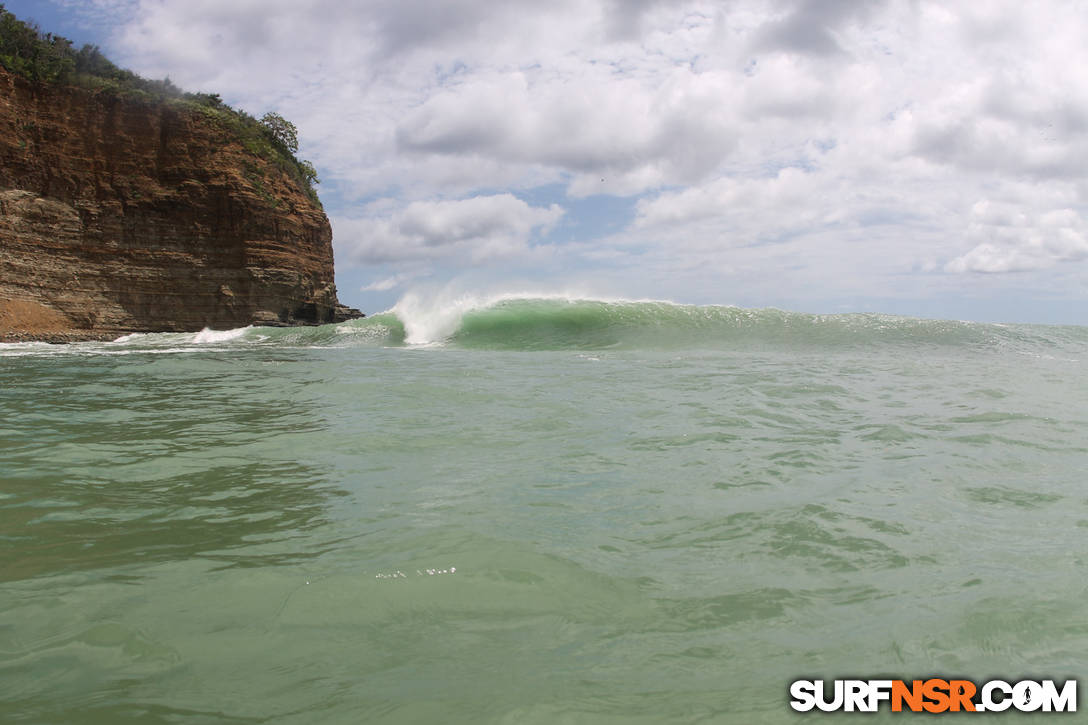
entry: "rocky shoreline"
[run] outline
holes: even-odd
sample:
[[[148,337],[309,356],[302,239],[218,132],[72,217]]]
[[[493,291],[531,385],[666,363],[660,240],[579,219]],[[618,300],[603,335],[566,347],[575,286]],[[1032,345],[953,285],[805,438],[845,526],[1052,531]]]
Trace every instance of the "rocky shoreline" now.
[[[197,332],[200,330],[154,329],[130,330],[80,329],[76,328],[56,329],[37,329],[32,326],[4,325],[0,314],[0,344],[19,343],[46,343],[58,345],[85,342],[109,342],[126,335],[136,333],[157,333]],[[314,327],[326,324],[337,324],[348,320],[365,318],[367,316],[357,309],[339,305],[331,318],[328,322],[303,322],[295,321],[288,323],[273,320],[267,321],[255,320],[247,324],[257,327],[288,328],[293,327]],[[8,301],[0,300],[0,312]],[[243,328],[248,325],[238,325]]]
[[[149,329],[139,330],[117,329],[86,329],[72,328],[65,317],[56,311],[36,302],[4,300],[0,298],[0,343],[29,343],[38,342],[54,344],[66,344],[82,342],[108,342],[134,332],[185,332],[177,329]],[[306,322],[302,321],[282,322],[278,320],[254,320],[248,323],[255,326],[282,327],[316,326],[322,324],[331,324],[366,317],[360,310],[336,304],[327,322]]]
[[[47,333],[37,333],[25,331],[13,331],[0,333],[0,344],[11,343],[32,343],[36,342],[60,345],[82,342],[106,342],[116,340],[120,335],[81,330]]]

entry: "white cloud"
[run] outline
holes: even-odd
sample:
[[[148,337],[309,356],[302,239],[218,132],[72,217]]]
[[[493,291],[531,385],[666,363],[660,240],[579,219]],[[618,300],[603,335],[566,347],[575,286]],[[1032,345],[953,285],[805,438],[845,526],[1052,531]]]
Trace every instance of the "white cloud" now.
[[[466,0],[435,5],[425,0],[299,3],[292,0],[131,0],[136,10],[116,28],[111,49],[139,71],[198,90],[217,91],[256,115],[275,108],[299,125],[302,153],[321,170],[342,264],[389,263],[388,277],[433,260],[451,277],[463,268],[519,258],[546,247],[571,267],[583,265],[628,278],[634,294],[656,294],[647,279],[666,278],[676,270],[720,270],[720,280],[748,284],[765,276],[760,265],[786,265],[813,295],[900,293],[924,298],[941,285],[1000,284],[1001,272],[1029,271],[1038,291],[1078,296],[1081,278],[1063,271],[1082,263],[1088,184],[1081,180],[1088,161],[1088,17],[1074,0],[980,3],[897,0],[863,3],[848,0],[603,0],[494,3]],[[553,201],[571,210],[564,234],[605,195],[630,197],[634,212],[627,227],[607,226],[607,236],[569,241],[548,237],[561,213]],[[683,290],[711,296],[717,288],[695,280]],[[1001,223],[997,209],[1027,221],[1020,225]]]
[[[723,178],[705,186],[691,187],[679,192],[664,193],[654,198],[640,201],[637,206],[636,227],[645,227],[683,224],[708,218],[727,222],[736,232],[742,228],[745,220],[768,213],[778,215],[776,220],[765,220],[755,228],[743,230],[748,233],[771,232],[776,228],[803,223],[808,224],[834,221],[834,210],[831,205],[821,221],[818,209],[826,190],[825,180],[796,168],[784,168],[772,177],[749,179]]]
[[[360,288],[360,291],[369,291],[382,292],[391,290],[400,286],[405,282],[413,278],[413,274],[401,273],[372,282]]]
[[[737,131],[731,96],[735,94],[726,76],[711,72],[697,74],[679,67],[660,77],[652,88],[637,78],[617,77],[613,69],[592,70],[579,77],[547,77],[521,71],[489,74],[446,86],[408,113],[396,129],[397,148],[404,153],[462,157],[480,157],[515,166],[541,166],[572,174],[571,190],[576,196],[605,191],[633,193],[670,183],[688,183],[700,180],[716,168],[735,144]]]
[[[390,211],[387,204],[373,205],[374,215],[334,218],[334,229],[349,257],[361,263],[375,264],[457,259],[466,264],[476,265],[525,256],[530,252],[530,242],[534,235],[545,231],[557,222],[564,212],[559,206],[533,207],[509,193],[454,201],[416,201]]]
[[[975,272],[990,273],[1019,272],[1049,268],[1059,262],[1081,261],[1088,258],[1088,222],[1074,209],[1060,208],[1039,212],[1026,211],[1022,205],[984,200],[974,204],[968,238],[979,241],[970,251],[951,260],[945,268],[951,272]]]

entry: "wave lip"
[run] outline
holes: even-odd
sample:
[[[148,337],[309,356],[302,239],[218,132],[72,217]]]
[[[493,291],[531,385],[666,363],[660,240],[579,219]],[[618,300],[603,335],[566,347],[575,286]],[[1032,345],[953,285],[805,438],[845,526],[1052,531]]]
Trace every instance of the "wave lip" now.
[[[469,294],[428,300],[414,293],[407,293],[388,312],[396,317],[403,326],[405,343],[411,345],[432,345],[448,341],[461,329],[467,316],[473,313],[514,303],[533,303],[563,302],[570,303],[591,299],[566,293],[550,293],[536,294],[506,293],[483,296]],[[595,298],[598,302],[614,301]]]
[[[506,293],[481,296],[466,294],[458,296],[427,300],[413,293],[408,293],[383,315],[394,315],[403,328],[403,342],[409,345],[422,346],[440,344],[463,337],[465,326],[481,315],[486,315],[493,311],[509,311],[516,308],[524,309],[533,308],[544,315],[568,313],[576,306],[595,305],[664,305],[682,307],[676,303],[657,300],[592,297],[564,292],[551,293]]]

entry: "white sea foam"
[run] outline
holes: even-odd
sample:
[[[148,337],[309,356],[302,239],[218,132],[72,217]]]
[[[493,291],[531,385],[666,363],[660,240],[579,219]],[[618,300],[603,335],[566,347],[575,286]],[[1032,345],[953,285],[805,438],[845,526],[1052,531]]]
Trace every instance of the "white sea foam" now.
[[[61,351],[64,346],[54,345],[38,342],[16,342],[14,343],[0,343],[0,357],[13,357],[37,355],[38,356],[47,355]]]
[[[195,334],[191,342],[194,344],[202,344],[223,342],[236,339],[243,336],[252,326],[245,327],[226,330],[213,330],[207,327]]]
[[[436,297],[429,300],[415,293],[406,293],[390,311],[401,320],[405,328],[405,343],[412,345],[421,345],[437,343],[446,340],[457,330],[464,314],[474,309],[478,309],[487,305],[484,300],[473,295],[463,295],[451,298]]]
[[[120,347],[111,342],[106,343],[94,342],[82,342],[61,345],[44,343],[0,343],[0,357],[43,357],[66,356],[117,356],[184,353],[193,351],[191,347]]]
[[[112,343],[121,344],[131,342],[147,336],[148,333],[131,333],[119,337],[113,340]]]

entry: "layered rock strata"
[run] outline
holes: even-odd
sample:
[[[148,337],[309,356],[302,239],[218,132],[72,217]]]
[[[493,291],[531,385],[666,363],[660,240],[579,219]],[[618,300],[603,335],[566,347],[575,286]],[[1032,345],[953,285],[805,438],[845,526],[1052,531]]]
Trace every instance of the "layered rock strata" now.
[[[359,315],[338,304],[335,287],[330,223],[320,207],[280,163],[251,152],[221,118],[192,104],[143,101],[100,90],[34,84],[0,69],[0,335],[8,339],[102,339],[137,331],[192,331],[208,327],[222,329],[254,324],[321,324]]]

